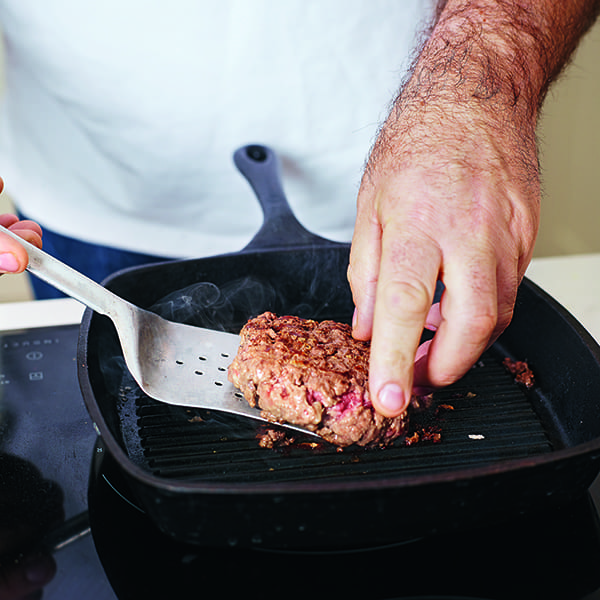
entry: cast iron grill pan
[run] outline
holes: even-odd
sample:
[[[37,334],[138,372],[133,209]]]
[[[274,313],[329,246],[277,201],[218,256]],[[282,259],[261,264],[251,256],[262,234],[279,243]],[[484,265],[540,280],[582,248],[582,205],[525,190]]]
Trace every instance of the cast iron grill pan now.
[[[258,448],[255,424],[225,415],[163,405],[143,395],[123,368],[117,336],[109,320],[96,315],[82,328],[80,374],[84,399],[108,449],[129,480],[134,500],[166,534],[189,543],[296,549],[370,547],[505,519],[547,505],[563,504],[583,495],[600,469],[600,363],[597,344],[569,314],[532,283],[526,280],[520,289],[513,321],[501,338],[459,382],[434,394],[432,408],[415,419],[415,427],[439,426],[441,442],[365,450],[294,446],[280,450]],[[298,252],[283,252],[208,260],[188,261],[144,268],[116,276],[109,284],[117,293],[147,308],[157,305],[170,278],[214,282],[225,285],[250,272],[254,281],[272,281],[298,258]],[[287,307],[306,317],[350,319],[352,302],[341,268],[338,283],[328,279],[326,302],[319,305],[304,286],[289,285],[276,301],[268,294],[257,295],[281,312]],[[536,377],[536,385],[528,390],[515,383],[500,362],[505,357],[527,360]],[[250,315],[234,302],[226,308],[231,329],[236,330]],[[347,248],[339,252],[338,263],[347,260]],[[254,314],[272,306],[252,306]],[[454,410],[442,409],[435,413],[439,405],[451,405]],[[311,286],[318,299],[319,285]],[[216,316],[199,314],[200,320]],[[324,254],[329,263],[331,250]]]
[[[572,315],[527,279],[519,289],[513,320],[503,335],[460,382],[435,394],[432,409],[413,420],[416,428],[434,425],[441,430],[441,443],[404,446],[401,442],[387,449],[337,451],[332,447],[307,448],[301,444],[280,450],[258,448],[255,425],[221,415],[161,405],[144,396],[128,377],[111,320],[86,310],[82,323],[78,352],[78,370],[83,398],[108,450],[129,483],[134,502],[168,535],[190,543],[220,546],[323,549],[373,546],[503,519],[551,504],[561,504],[583,495],[600,469],[600,348]],[[349,247],[312,236],[292,217],[275,175],[271,171],[263,182],[255,173],[252,185],[265,211],[265,224],[255,239],[240,253],[150,265],[118,272],[104,283],[112,291],[135,304],[181,322],[238,333],[247,319],[264,311],[349,322],[354,308],[346,277]],[[518,386],[500,364],[504,357],[527,361],[535,375],[537,385],[528,390]],[[272,153],[258,152],[260,169],[273,169]],[[174,301],[180,297],[200,299],[190,310]],[[435,413],[438,404],[455,408]]]

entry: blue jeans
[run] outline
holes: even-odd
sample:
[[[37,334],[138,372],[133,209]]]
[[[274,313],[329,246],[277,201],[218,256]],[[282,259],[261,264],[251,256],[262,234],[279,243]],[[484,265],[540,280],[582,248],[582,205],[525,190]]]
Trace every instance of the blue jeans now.
[[[101,282],[111,274],[123,268],[171,260],[170,258],[137,253],[89,243],[64,236],[44,228],[43,233],[43,247],[44,251],[84,274],[94,281]],[[66,297],[63,293],[35,276],[30,277],[34,295],[36,299],[48,299]],[[27,216],[19,215],[20,219],[27,219]]]

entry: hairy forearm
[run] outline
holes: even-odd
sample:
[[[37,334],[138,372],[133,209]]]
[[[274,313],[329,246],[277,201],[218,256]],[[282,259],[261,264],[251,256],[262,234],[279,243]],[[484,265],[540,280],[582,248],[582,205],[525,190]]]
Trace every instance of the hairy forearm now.
[[[365,174],[370,177],[383,156],[392,154],[394,167],[401,169],[420,162],[444,145],[455,161],[477,159],[480,166],[485,164],[486,154],[479,156],[478,141],[482,135],[488,137],[488,146],[497,145],[513,149],[502,158],[511,165],[512,177],[535,182],[539,176],[535,137],[535,129],[540,108],[549,86],[568,62],[580,39],[593,23],[600,9],[600,0],[442,0],[438,5],[435,20],[409,72],[409,76],[393,104],[391,112],[372,150]],[[495,162],[486,166],[506,169],[507,165]],[[436,136],[428,135],[433,128]]]
[[[429,38],[414,66],[412,84],[406,91],[411,95],[440,95],[458,102],[478,102],[505,107],[511,107],[529,117],[537,115],[549,85],[558,75],[571,56],[583,34],[591,27],[600,9],[600,0],[441,0],[438,5],[436,19]]]

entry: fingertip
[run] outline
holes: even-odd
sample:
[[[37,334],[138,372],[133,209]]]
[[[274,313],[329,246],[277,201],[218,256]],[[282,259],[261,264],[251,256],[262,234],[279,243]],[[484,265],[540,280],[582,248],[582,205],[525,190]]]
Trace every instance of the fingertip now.
[[[19,218],[15,215],[10,213],[4,213],[0,214],[0,225],[4,226],[4,227],[8,228],[18,222]]]
[[[432,304],[432,305],[428,312],[425,323],[425,328],[431,331],[437,331],[442,321],[441,309],[440,302]]]
[[[391,418],[396,417],[404,413],[408,407],[410,400],[410,395],[406,395],[401,386],[395,383],[386,383],[379,391],[376,397],[374,404],[377,411],[387,417]]]
[[[413,390],[416,393],[421,394],[421,390],[429,387],[430,383],[428,375],[428,357],[431,344],[433,340],[427,340],[418,347],[415,357],[414,370],[414,379]]]
[[[23,268],[20,262],[15,255],[10,252],[0,253],[0,273],[10,273],[15,274],[21,272]]]
[[[26,241],[39,248],[42,248],[42,242],[43,232],[40,226],[36,223],[32,221],[19,221],[10,227],[11,232],[15,233]]]

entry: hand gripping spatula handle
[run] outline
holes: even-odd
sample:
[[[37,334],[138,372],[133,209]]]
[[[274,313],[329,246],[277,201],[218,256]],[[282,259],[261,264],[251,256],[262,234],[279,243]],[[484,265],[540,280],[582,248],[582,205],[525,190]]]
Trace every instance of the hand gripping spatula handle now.
[[[238,335],[172,322],[128,302],[82,274],[24,240],[0,225],[0,231],[15,239],[27,250],[29,257],[28,271],[95,311],[110,318],[115,326],[128,370],[143,391],[152,398],[169,404],[217,410],[268,422],[259,409],[249,406],[241,394],[227,379],[227,369],[237,351],[240,339]],[[315,436],[313,431],[283,422],[280,426]]]

